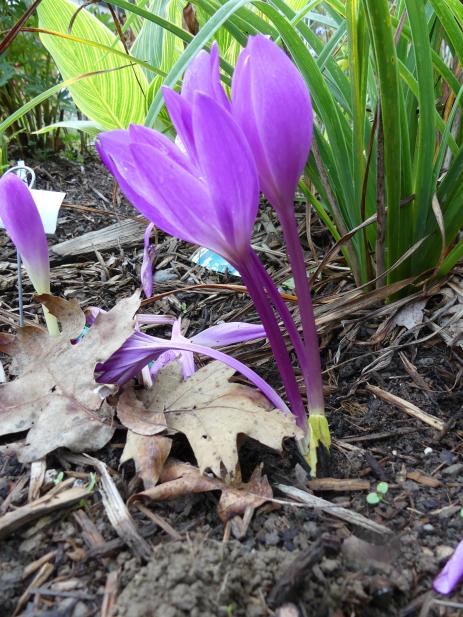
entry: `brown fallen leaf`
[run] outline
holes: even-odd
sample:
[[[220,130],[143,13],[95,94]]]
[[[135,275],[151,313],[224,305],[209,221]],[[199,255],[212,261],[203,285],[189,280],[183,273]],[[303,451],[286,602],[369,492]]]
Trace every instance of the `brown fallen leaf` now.
[[[170,438],[159,435],[140,435],[128,429],[125,447],[121,455],[120,464],[124,463],[132,459],[134,462],[137,473],[143,481],[145,489],[153,487],[157,484],[163,467],[170,453],[172,442]]]
[[[218,506],[218,513],[222,521],[227,521],[244,512],[250,507],[255,509],[273,497],[272,491],[266,476],[261,475],[262,470],[261,466],[257,467],[248,483],[239,482],[232,484],[227,484],[218,478],[202,474],[198,468],[186,463],[181,462],[171,458],[162,470],[159,485],[134,495],[129,500],[129,504],[139,500],[160,501],[172,500],[188,494],[215,491],[221,491],[221,497]]]
[[[135,293],[132,297],[122,300],[110,312],[100,314],[80,344],[73,345],[71,341],[79,336],[85,323],[85,317],[76,300],[68,301],[48,295],[38,296],[38,301],[45,305],[60,321],[62,330],[60,336],[52,337],[40,328],[28,326],[20,329],[14,338],[0,337],[0,350],[13,356],[17,379],[0,385],[0,436],[29,430],[25,444],[18,453],[20,462],[29,462],[39,459],[59,447],[65,447],[78,452],[98,449],[104,446],[112,436],[114,431],[112,420],[113,410],[104,400],[104,390],[110,391],[94,380],[95,364],[106,361],[126,340],[132,333],[134,328],[133,316],[139,305],[139,294]]]
[[[136,396],[144,405],[132,405],[129,424],[133,431],[145,434],[153,434],[154,427],[159,427],[164,412],[168,428],[185,434],[192,448],[201,472],[209,468],[217,477],[232,477],[238,465],[237,435],[243,434],[253,438],[273,449],[280,450],[284,437],[302,438],[302,431],[297,427],[293,418],[272,407],[268,400],[259,392],[253,388],[229,382],[235,371],[221,362],[211,362],[184,382],[177,363],[171,363],[160,372],[152,389],[136,392]],[[133,393],[123,395],[123,413],[117,413],[124,424],[128,417],[126,404],[133,397]]]

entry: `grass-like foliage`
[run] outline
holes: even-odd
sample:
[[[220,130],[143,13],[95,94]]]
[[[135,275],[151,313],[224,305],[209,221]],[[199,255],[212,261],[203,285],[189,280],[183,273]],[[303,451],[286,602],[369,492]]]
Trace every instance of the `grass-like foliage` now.
[[[457,238],[463,219],[461,108],[463,90],[459,77],[463,56],[463,5],[457,0],[306,0],[258,0],[194,0],[194,13],[187,13],[177,0],[140,0],[133,4],[123,0],[113,0],[111,6],[126,14],[126,20],[115,21],[114,33],[85,9],[72,16],[74,5],[68,0],[42,0],[38,8],[42,40],[51,52],[78,105],[95,124],[106,129],[125,127],[132,121],[170,129],[160,86],[176,87],[189,63],[200,49],[217,40],[221,48],[222,81],[227,88],[239,50],[245,45],[249,34],[266,34],[285,48],[309,85],[315,112],[315,142],[301,187],[337,241],[357,229],[341,246],[358,284],[377,282],[378,286],[406,278],[447,273],[463,254],[463,244]],[[0,126],[0,135],[12,124],[8,118]],[[35,101],[25,103],[24,112],[30,111]],[[15,120],[23,111],[15,111]]]

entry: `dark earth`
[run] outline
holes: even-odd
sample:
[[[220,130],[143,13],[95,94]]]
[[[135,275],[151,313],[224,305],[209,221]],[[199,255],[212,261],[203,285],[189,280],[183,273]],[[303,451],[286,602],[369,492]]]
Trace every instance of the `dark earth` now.
[[[340,480],[331,491],[314,491],[318,496],[383,525],[394,533],[382,539],[316,508],[268,503],[257,510],[244,538],[223,542],[224,526],[217,514],[218,493],[205,493],[147,506],[172,527],[157,525],[136,508],[130,509],[138,529],[152,547],[152,557],[144,561],[120,540],[109,521],[98,490],[76,504],[48,514],[8,535],[0,544],[0,616],[81,617],[96,615],[126,617],[297,617],[452,616],[463,615],[463,591],[461,586],[448,598],[432,592],[432,581],[463,536],[463,430],[462,349],[435,334],[428,324],[443,302],[440,289],[427,298],[424,323],[410,331],[396,324],[381,339],[378,335],[386,319],[379,303],[344,316],[321,331],[327,415],[334,440],[330,458],[324,456],[319,475]],[[67,191],[56,238],[50,239],[51,245],[133,216],[134,212],[114,191],[112,180],[96,160],[71,161],[58,157],[35,165],[39,187]],[[113,306],[117,299],[131,294],[138,286],[143,244],[142,233],[129,245],[52,260],[52,286],[55,293],[79,299],[83,305]],[[150,312],[182,314],[190,335],[222,319],[256,321],[252,306],[244,294],[208,290],[170,294],[149,305]],[[193,248],[159,234],[156,256],[154,294],[197,283],[239,283],[238,279],[205,271],[188,261]],[[275,453],[249,439],[241,448],[240,459],[244,481],[261,461],[271,484],[293,485],[311,492],[308,475],[293,443],[287,442],[282,453]],[[30,467],[19,464],[6,446],[13,438],[0,442],[0,516],[27,502]],[[14,251],[3,233],[0,237],[0,331],[12,331],[17,315]],[[265,207],[256,230],[256,244],[266,248],[265,261],[279,283],[287,279],[287,268],[275,218]],[[118,467],[125,432],[118,430],[108,447],[93,455],[106,463],[124,500],[140,488],[131,463]],[[317,306],[353,286],[340,259],[317,279],[314,292]],[[374,385],[407,401],[446,423],[443,433],[374,396],[367,384]],[[267,344],[259,343],[232,351],[277,386],[277,378]],[[68,463],[59,453],[47,457],[47,468],[68,477],[88,479],[91,467]],[[346,480],[366,480],[372,491],[380,480],[388,483],[389,491],[377,506],[367,504],[368,485],[353,491]],[[320,260],[331,242],[314,216],[311,225],[313,245]],[[27,320],[34,321],[38,308],[25,281]],[[177,440],[174,456],[195,463],[185,440]],[[305,211],[300,204],[301,237],[305,238]],[[42,494],[54,484],[48,476]],[[275,490],[275,498],[291,499]],[[458,270],[453,278],[461,286]]]

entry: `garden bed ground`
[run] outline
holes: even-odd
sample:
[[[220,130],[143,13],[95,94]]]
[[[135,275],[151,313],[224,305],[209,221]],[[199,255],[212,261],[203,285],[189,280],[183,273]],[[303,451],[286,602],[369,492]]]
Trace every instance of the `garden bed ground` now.
[[[71,506],[50,512],[6,536],[0,543],[0,615],[71,616],[110,615],[114,604],[119,617],[213,617],[315,616],[319,617],[463,615],[462,589],[447,599],[431,592],[432,580],[463,536],[463,429],[462,352],[453,322],[453,346],[442,336],[440,319],[451,291],[463,290],[458,271],[445,288],[432,290],[425,303],[406,305],[398,320],[399,307],[382,309],[381,303],[336,305],[337,299],[354,288],[341,261],[333,261],[317,280],[314,291],[319,311],[328,418],[334,439],[331,458],[323,463],[322,476],[337,479],[328,486],[311,484],[291,442],[281,456],[248,439],[242,449],[241,460],[244,480],[260,462],[272,485],[283,484],[303,489],[383,525],[394,533],[379,538],[325,510],[272,503],[258,509],[243,539],[223,541],[224,527],[216,513],[217,494],[190,495],[171,503],[147,504],[158,517],[157,524],[136,507],[131,511],[139,531],[153,549],[148,561],[137,556],[120,540],[109,521],[98,490]],[[54,244],[134,215],[133,211],[113,193],[112,182],[99,164],[91,159],[80,164],[59,159],[37,165],[38,187],[68,192]],[[141,234],[133,243],[52,261],[53,292],[107,309],[138,287],[142,250]],[[204,289],[163,296],[145,310],[183,315],[190,335],[220,320],[257,320],[247,295],[224,289]],[[155,294],[198,283],[240,283],[235,278],[212,274],[191,263],[192,248],[160,234],[156,262]],[[5,439],[0,446],[0,516],[27,502],[30,469],[19,464]],[[17,322],[14,252],[2,233],[0,237],[0,330],[9,331]],[[254,240],[279,284],[287,278],[285,255],[271,211],[263,209]],[[94,455],[109,466],[113,479],[125,500],[137,487],[130,464],[118,469],[124,432],[118,431],[108,447]],[[276,375],[268,345],[259,343],[234,351],[274,384]],[[371,385],[398,396],[445,423],[441,432],[372,393]],[[64,478],[88,479],[93,468],[71,463],[61,453],[47,457],[47,468],[65,472]],[[314,219],[312,223],[312,260],[323,256],[331,242]],[[381,480],[390,486],[384,501],[376,507],[367,505],[366,494]],[[179,440],[174,455],[195,462],[186,442]],[[26,305],[26,318],[33,323],[38,305]],[[301,207],[300,219],[302,236],[307,219]],[[291,499],[275,489],[275,498]]]

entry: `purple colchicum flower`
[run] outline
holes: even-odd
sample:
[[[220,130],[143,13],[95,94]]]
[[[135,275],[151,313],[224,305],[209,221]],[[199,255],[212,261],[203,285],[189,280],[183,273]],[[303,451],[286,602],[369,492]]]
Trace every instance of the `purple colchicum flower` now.
[[[0,217],[11,240],[20,254],[24,265],[28,273],[31,282],[38,294],[50,293],[50,274],[48,248],[44,228],[38,211],[32,196],[26,184],[15,175],[11,173],[3,176],[0,180]]]
[[[146,218],[169,234],[194,244],[200,244],[220,254],[239,271],[265,327],[286,391],[290,407],[300,426],[307,428],[304,407],[285,342],[272,308],[267,299],[267,293],[278,294],[250,245],[259,203],[259,187],[254,158],[247,141],[240,128],[222,101],[217,101],[217,89],[188,91],[185,97],[164,87],[164,95],[169,112],[183,146],[183,151],[163,135],[145,127],[131,126],[128,131],[114,131],[100,134],[97,147],[103,161],[118,181],[124,194]],[[294,338],[296,351],[301,353],[301,346],[294,323],[288,318],[287,329]],[[205,93],[213,91],[214,98]],[[202,67],[198,74],[205,74]]]
[[[232,81],[232,112],[247,137],[256,161],[261,190],[276,209],[283,208],[293,208],[294,193],[308,157],[312,139],[313,125],[312,107],[309,92],[303,78],[288,56],[271,40],[261,35],[249,37],[247,45],[239,55]]]
[[[168,233],[188,242],[207,246],[232,262],[241,261],[247,254],[258,207],[258,182],[253,157],[245,138],[230,114],[211,98],[200,92],[195,93],[191,105],[174,91],[164,89],[169,112],[186,149],[185,154],[172,142],[156,131],[143,127],[132,125],[128,131],[122,130],[99,134],[97,148],[104,162],[115,176],[127,198],[153,223]]]
[[[443,569],[435,579],[433,585],[434,590],[439,593],[445,595],[450,594],[456,587],[463,577],[463,539],[458,545],[455,551]]]
[[[304,80],[289,58],[275,43],[262,35],[249,37],[247,47],[241,52],[232,81],[232,99],[230,103],[221,84],[217,44],[213,43],[210,54],[202,50],[186,70],[180,95],[167,87],[163,90],[167,108],[177,133],[178,148],[163,135],[142,127],[130,127],[128,131],[117,131],[100,135],[98,149],[103,160],[118,181],[127,198],[150,220],[166,232],[194,244],[199,244],[220,254],[239,271],[265,327],[286,392],[291,410],[306,433],[306,439],[302,446],[305,453],[309,450],[309,465],[315,470],[318,443],[330,448],[330,434],[324,411],[320,356],[310,289],[306,272],[304,255],[299,239],[293,201],[295,191],[309,154],[313,129],[313,117],[310,96]],[[282,225],[298,298],[303,334],[301,338],[289,311],[273,282],[249,243],[257,212],[259,188],[264,193],[275,209]],[[274,313],[278,313],[293,345],[305,383],[310,414],[308,424],[301,397],[283,337]],[[156,370],[175,355],[171,350],[154,364]]]
[[[253,152],[259,176],[260,188],[275,209],[282,226],[294,279],[303,330],[306,355],[304,363],[304,374],[307,391],[310,414],[314,416],[324,415],[324,406],[319,347],[311,296],[305,265],[304,255],[299,239],[293,200],[298,182],[308,158],[313,132],[313,115],[310,95],[304,80],[288,56],[268,38],[258,35],[249,37],[247,46],[240,54],[232,80],[232,112],[246,136]]]
[[[276,210],[282,225],[294,278],[304,336],[304,346],[300,340],[286,307],[266,274],[259,268],[263,284],[281,317],[295,347],[306,386],[311,422],[312,438],[319,439],[329,448],[330,443],[329,430],[324,417],[323,391],[318,340],[310,290],[307,278],[304,256],[299,239],[293,201],[295,191],[309,154],[313,131],[313,116],[310,95],[302,76],[285,53],[268,38],[259,35],[249,37],[247,46],[240,54],[232,81],[232,113],[246,136],[254,156],[259,177],[260,188]],[[230,108],[220,81],[217,47],[214,42],[209,56],[204,50],[199,53],[186,72],[182,89],[182,97],[187,98],[191,96],[192,84],[196,90],[208,93],[226,109]]]
[[[143,290],[146,297],[148,298],[152,296],[153,286],[153,263],[156,252],[155,247],[151,245],[150,240],[151,234],[155,224],[150,223],[147,227],[144,234],[144,249],[143,260],[141,268],[140,275]]]
[[[146,372],[148,363],[153,360],[149,375],[153,377],[170,362],[179,359],[181,364],[184,380],[195,373],[194,353],[199,353],[222,361],[241,373],[258,387],[269,400],[284,412],[290,412],[277,393],[253,371],[237,360],[228,355],[212,349],[266,337],[265,329],[259,325],[236,322],[223,323],[210,327],[188,339],[181,334],[181,318],[175,319],[169,316],[138,314],[136,318],[136,332],[126,341],[122,347],[105,362],[96,366],[97,382],[122,385],[140,373],[147,380]],[[140,332],[139,327],[143,325],[172,325],[172,335],[169,341]],[[86,329],[90,328],[103,310],[97,307],[89,307],[86,312]],[[75,342],[80,342],[85,335],[85,331]]]
[[[12,173],[7,173],[0,180],[0,217],[7,233],[20,255],[31,282],[37,294],[50,293],[50,273],[48,247],[44,228],[35,202],[28,188],[22,180]],[[50,334],[55,335],[60,334],[56,319],[43,307],[45,320]]]

